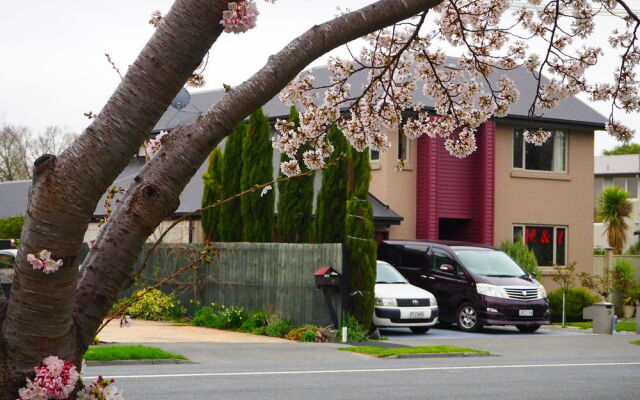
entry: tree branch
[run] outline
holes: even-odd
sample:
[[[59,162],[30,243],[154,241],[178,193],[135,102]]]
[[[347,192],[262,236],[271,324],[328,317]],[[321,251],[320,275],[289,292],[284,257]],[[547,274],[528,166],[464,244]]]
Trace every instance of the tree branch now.
[[[17,382],[47,355],[55,354],[66,359],[78,361],[82,354],[76,354],[74,337],[72,313],[77,283],[77,258],[84,235],[96,205],[102,195],[128,163],[187,79],[222,32],[219,21],[228,1],[194,0],[176,0],[171,10],[125,75],[123,80],[98,116],[78,139],[32,184],[26,221],[23,229],[14,282],[14,289],[8,307],[3,333],[7,343],[10,364],[14,366],[15,378]],[[65,265],[55,273],[46,275],[34,270],[26,260],[26,254],[37,252],[48,249],[56,259],[62,259]]]
[[[170,215],[178,203],[178,195],[212,149],[227,135],[235,125],[275,96],[301,71],[316,58],[339,46],[362,36],[416,15],[440,3],[443,0],[381,0],[371,5],[339,17],[322,25],[316,26],[294,40],[278,53],[270,57],[266,65],[243,84],[229,91],[226,96],[193,124],[175,130],[165,138],[162,147],[144,168],[128,189],[119,206],[104,227],[85,261],[85,272],[80,283],[75,304],[75,322],[83,328],[79,351],[83,351],[88,344],[121,290],[130,278],[134,261],[146,239],[165,217]]]

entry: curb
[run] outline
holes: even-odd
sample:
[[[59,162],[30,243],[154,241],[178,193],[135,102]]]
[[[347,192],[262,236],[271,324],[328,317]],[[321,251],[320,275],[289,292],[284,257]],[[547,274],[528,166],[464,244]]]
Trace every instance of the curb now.
[[[382,358],[387,359],[398,359],[421,358],[444,358],[451,357],[455,358],[464,357],[482,357],[497,356],[496,354],[486,353],[417,353],[413,354],[400,354]]]
[[[124,360],[102,361],[86,361],[86,366],[118,366],[141,365],[156,365],[179,364],[196,364],[190,360],[170,359],[142,359],[140,360]]]

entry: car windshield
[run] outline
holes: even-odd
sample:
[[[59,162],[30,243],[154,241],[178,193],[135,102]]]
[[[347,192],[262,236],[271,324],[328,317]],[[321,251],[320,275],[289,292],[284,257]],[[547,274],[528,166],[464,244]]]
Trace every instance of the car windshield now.
[[[376,283],[381,284],[404,284],[408,283],[407,281],[394,267],[387,263],[383,262],[377,262],[377,272]]]
[[[455,253],[462,262],[464,266],[468,271],[478,275],[502,277],[519,277],[526,274],[520,266],[511,259],[508,255],[501,251],[491,250],[476,250],[463,249],[454,251]]]

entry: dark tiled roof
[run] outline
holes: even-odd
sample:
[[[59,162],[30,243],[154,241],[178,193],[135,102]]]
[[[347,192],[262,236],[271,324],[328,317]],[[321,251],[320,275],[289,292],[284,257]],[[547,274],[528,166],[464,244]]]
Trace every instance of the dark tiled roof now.
[[[27,205],[28,191],[31,181],[0,182],[0,218],[16,216],[25,214]],[[203,183],[202,176],[208,167],[206,161],[197,171],[186,186],[180,196],[180,204],[175,213],[182,214],[194,211],[200,208],[203,194]],[[373,206],[374,214],[374,222],[383,225],[399,225],[403,218],[370,194],[369,199]],[[143,168],[145,162],[143,157],[138,157],[133,159],[112,184],[126,189]],[[104,216],[104,195],[96,207],[94,216]],[[279,154],[274,152],[273,163],[274,178],[276,178],[279,170]],[[321,173],[317,173],[314,179],[314,191],[317,196],[321,186]]]
[[[540,121],[569,123],[575,125],[588,127],[596,129],[603,129],[607,119],[587,104],[576,98],[572,97],[564,100],[555,108],[550,110],[543,110],[543,115]],[[154,131],[167,130],[193,122],[201,112],[205,111],[211,106],[219,101],[225,94],[224,89],[218,89],[191,93],[190,104],[181,111],[171,106],[165,112],[154,129]],[[512,106],[507,119],[531,120],[528,116],[528,112],[535,94],[537,82],[526,68],[519,68],[515,70],[502,73],[498,72],[492,75],[492,80],[497,80],[501,75],[505,74],[514,80],[520,92],[520,97],[518,102]],[[268,102],[263,108],[265,114],[272,118],[289,116],[289,108],[276,97]],[[326,67],[318,67],[310,70],[315,77],[315,85],[325,85],[329,83],[329,73]],[[435,103],[433,99],[424,95],[419,84],[415,94],[415,102],[432,109]],[[352,90],[362,88],[366,73],[358,73],[350,79]],[[543,77],[543,82],[548,81]]]

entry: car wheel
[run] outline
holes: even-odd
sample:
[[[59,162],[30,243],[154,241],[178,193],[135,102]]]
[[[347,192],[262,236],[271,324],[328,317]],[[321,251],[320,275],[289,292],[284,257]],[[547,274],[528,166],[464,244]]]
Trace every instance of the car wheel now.
[[[410,329],[413,333],[418,334],[422,334],[427,333],[430,329],[430,327],[410,327]]]
[[[476,310],[472,303],[467,302],[462,304],[459,308],[457,312],[457,324],[459,328],[463,331],[468,332],[474,332],[479,330],[482,326],[478,319],[478,315]]]
[[[523,333],[531,333],[535,332],[539,329],[541,325],[539,324],[533,324],[529,325],[518,325],[516,326],[519,331]]]

